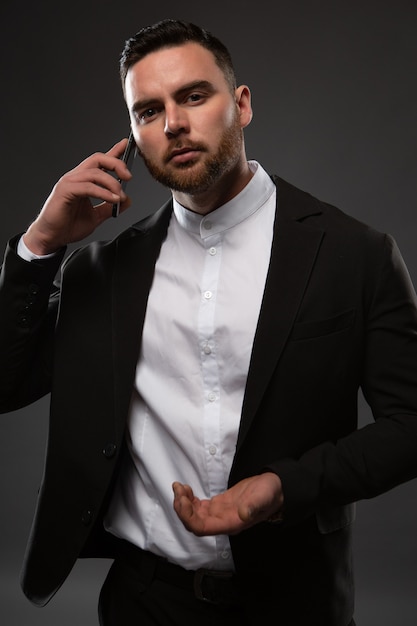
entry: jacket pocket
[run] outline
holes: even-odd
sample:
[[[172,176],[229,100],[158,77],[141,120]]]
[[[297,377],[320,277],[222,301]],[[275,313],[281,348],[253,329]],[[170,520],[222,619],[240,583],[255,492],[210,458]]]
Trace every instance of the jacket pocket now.
[[[309,339],[326,335],[333,333],[340,332],[349,328],[353,325],[356,313],[355,309],[350,309],[336,316],[317,321],[296,323],[294,326],[290,339],[294,341]]]
[[[317,525],[320,533],[327,534],[346,527],[353,523],[355,519],[356,508],[355,503],[338,506],[322,505],[316,512]]]

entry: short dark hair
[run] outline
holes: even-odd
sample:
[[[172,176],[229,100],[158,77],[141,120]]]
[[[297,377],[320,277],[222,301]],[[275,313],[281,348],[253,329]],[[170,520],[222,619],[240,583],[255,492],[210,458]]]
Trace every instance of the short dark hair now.
[[[168,47],[178,46],[190,42],[198,43],[213,54],[216,62],[222,71],[232,92],[236,89],[236,78],[231,56],[225,45],[208,31],[192,23],[171,19],[166,19],[141,29],[131,38],[126,40],[124,48],[120,57],[120,76],[124,90],[126,76],[130,67],[150,53]]]

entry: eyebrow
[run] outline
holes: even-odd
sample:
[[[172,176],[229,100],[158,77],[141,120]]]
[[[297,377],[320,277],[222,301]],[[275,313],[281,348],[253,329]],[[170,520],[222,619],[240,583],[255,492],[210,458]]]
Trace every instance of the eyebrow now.
[[[173,93],[174,98],[176,99],[180,98],[186,94],[198,89],[213,93],[215,89],[212,83],[206,80],[195,80],[182,86]],[[147,99],[137,100],[131,108],[132,113],[149,108],[160,101],[156,98],[149,98]]]

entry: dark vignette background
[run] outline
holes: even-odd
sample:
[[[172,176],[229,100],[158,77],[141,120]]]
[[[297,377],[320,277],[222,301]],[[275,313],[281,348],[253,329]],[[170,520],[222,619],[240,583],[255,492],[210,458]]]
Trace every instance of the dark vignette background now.
[[[260,160],[266,169],[396,237],[415,284],[417,279],[416,220],[417,0],[308,1],[258,0],[253,3],[212,1],[204,3],[187,0],[140,3],[127,0],[21,1],[3,0],[0,10],[1,48],[1,152],[2,156],[0,234],[2,249],[10,235],[25,229],[59,176],[95,150],[106,150],[127,132],[128,121],[118,79],[118,57],[125,40],[142,26],[169,16],[194,21],[214,32],[227,43],[235,60],[239,81],[249,84],[253,93],[254,119],[246,134],[248,157]],[[48,398],[26,409],[2,416],[0,422],[0,616],[3,626],[88,626],[96,624],[96,600],[109,563],[79,562],[63,588],[45,609],[34,608],[21,594],[18,577],[42,471],[47,426]],[[358,626],[414,626],[417,622],[417,485],[414,481],[372,501],[359,503],[355,535],[355,550]],[[101,228],[96,237],[105,239],[156,208],[168,195],[150,180],[140,163],[135,163],[136,176],[129,189],[135,201],[129,213]],[[361,422],[371,419],[366,408],[361,404]]]

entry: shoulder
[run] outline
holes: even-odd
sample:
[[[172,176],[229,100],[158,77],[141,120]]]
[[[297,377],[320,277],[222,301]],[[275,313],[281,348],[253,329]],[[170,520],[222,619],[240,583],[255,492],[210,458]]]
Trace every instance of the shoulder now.
[[[365,241],[384,242],[387,238],[391,239],[389,235],[380,231],[368,224],[350,215],[336,206],[305,191],[277,176],[271,176],[277,188],[277,216],[283,220],[294,220],[303,224],[307,227],[321,229],[329,234],[333,234],[346,240]]]
[[[128,246],[130,242],[145,237],[154,236],[156,240],[162,240],[167,230],[172,211],[172,201],[170,200],[155,212],[146,216],[126,229],[110,240],[96,240],[78,248],[71,253],[64,262],[62,270],[66,272],[70,269],[72,271],[90,269],[94,268],[98,271],[109,271],[114,264],[115,256],[121,248]]]

